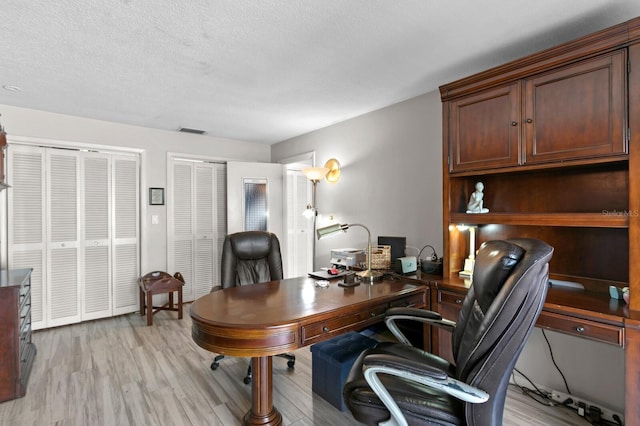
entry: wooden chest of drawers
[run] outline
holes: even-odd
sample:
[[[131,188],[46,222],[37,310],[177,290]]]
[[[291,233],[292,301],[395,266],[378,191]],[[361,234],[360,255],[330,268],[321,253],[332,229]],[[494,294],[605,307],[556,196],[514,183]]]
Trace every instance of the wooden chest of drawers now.
[[[32,364],[37,350],[31,339],[31,269],[0,270],[0,402],[6,401],[24,396]]]

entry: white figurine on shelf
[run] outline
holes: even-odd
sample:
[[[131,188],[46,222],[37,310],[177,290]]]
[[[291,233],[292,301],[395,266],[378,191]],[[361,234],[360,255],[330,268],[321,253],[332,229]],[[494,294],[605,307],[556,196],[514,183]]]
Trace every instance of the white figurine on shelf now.
[[[468,202],[466,213],[470,213],[474,214],[481,213],[488,213],[489,209],[483,207],[483,194],[484,186],[482,182],[477,182],[475,186],[476,191],[473,192],[470,197],[469,204]]]

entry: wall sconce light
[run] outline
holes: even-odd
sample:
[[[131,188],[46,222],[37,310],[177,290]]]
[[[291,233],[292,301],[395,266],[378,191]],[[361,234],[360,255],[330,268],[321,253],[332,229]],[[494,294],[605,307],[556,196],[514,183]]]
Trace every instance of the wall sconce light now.
[[[328,169],[328,171],[324,177],[328,183],[333,184],[339,181],[341,174],[341,168],[340,164],[337,159],[331,158],[325,163],[324,167]]]
[[[368,228],[361,224],[334,224],[318,229],[317,232],[317,237],[320,239],[339,233],[343,233],[351,227],[357,226],[365,229],[368,235],[367,254],[367,270],[363,271],[357,273],[362,279],[371,282],[382,280],[383,273],[379,271],[373,271],[371,268],[372,249],[371,244],[371,234]]]
[[[476,225],[464,225],[460,224],[462,225],[457,225],[457,230],[462,231],[469,230],[469,253],[468,257],[464,260],[464,266],[463,270],[459,272],[459,276],[467,278],[471,278],[473,274],[474,267],[475,261],[475,241]]]

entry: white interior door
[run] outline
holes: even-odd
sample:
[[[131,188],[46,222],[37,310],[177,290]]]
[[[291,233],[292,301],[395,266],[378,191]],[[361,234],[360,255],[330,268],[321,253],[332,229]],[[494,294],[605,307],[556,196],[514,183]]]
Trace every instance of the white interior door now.
[[[8,266],[13,269],[26,268],[32,268],[31,281],[31,305],[32,328],[36,330],[45,327],[48,308],[46,301],[46,287],[44,281],[46,277],[46,241],[45,162],[45,148],[28,146],[10,145],[8,149],[8,183],[10,187],[8,191],[8,220],[10,225],[8,229]]]
[[[133,312],[138,309],[138,288],[137,279],[140,275],[139,220],[139,178],[140,160],[138,156],[112,155],[112,173],[113,177],[112,200],[112,238],[113,315],[118,315]]]
[[[283,215],[283,168],[282,164],[239,162],[227,162],[227,232],[231,233],[249,230],[266,230],[276,234],[281,242],[284,240]]]
[[[8,191],[8,262],[11,268],[32,268],[32,326],[34,330],[131,312],[138,310],[139,242],[139,157],[130,155],[121,155],[13,144],[8,148],[9,162],[8,177],[11,187]]]
[[[219,268],[221,255],[220,248],[226,232],[226,177],[225,164],[169,158],[170,188],[168,203],[171,207],[168,222],[168,241],[169,251],[168,262],[169,270],[173,272],[178,271],[184,276],[186,283],[183,290],[184,301],[191,301],[210,292],[212,286],[220,280]]]
[[[83,210],[83,225],[81,229],[83,245],[82,250],[83,255],[82,270],[83,282],[81,304],[82,320],[89,320],[111,316],[112,312],[111,283],[111,232],[110,228],[111,218],[111,160],[108,154],[88,152],[82,156],[82,172],[84,183],[82,190]]]
[[[314,225],[314,221],[313,217],[303,215],[306,209],[307,205],[311,203],[311,186],[309,181],[302,173],[300,169],[288,169],[286,173],[286,206],[287,252],[287,272],[289,277],[294,277],[303,276],[313,270]]]
[[[78,189],[79,173],[79,152],[53,149],[46,152],[47,203],[48,207],[47,224],[47,286],[48,326],[57,326],[81,321],[79,281],[81,260],[80,255],[80,218]]]

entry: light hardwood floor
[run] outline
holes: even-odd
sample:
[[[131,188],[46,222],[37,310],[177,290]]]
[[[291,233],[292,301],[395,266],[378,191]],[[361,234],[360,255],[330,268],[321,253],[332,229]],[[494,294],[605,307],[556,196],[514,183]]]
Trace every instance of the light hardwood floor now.
[[[163,311],[154,316],[154,324],[148,328],[143,317],[133,314],[34,332],[33,338],[38,350],[25,397],[0,404],[0,425],[11,426],[168,425],[172,426],[211,425],[239,425],[242,417],[250,406],[250,386],[242,383],[248,360],[239,358],[225,358],[216,372],[209,369],[213,354],[198,347],[191,339],[191,323],[187,304],[183,320],[177,320],[176,313]],[[282,413],[285,425],[299,426],[318,425],[357,425],[347,412],[342,412],[311,391],[311,354],[308,347],[296,351],[297,358],[294,372],[288,371],[285,359],[275,358],[273,362],[274,404]],[[564,409],[543,407],[512,388],[505,409],[504,425],[586,425],[586,421]]]

